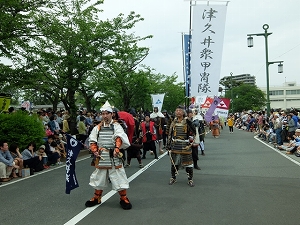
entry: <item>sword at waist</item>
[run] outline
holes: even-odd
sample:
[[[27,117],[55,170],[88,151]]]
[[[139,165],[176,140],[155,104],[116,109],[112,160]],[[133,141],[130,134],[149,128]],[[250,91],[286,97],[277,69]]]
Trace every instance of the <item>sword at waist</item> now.
[[[190,141],[189,140],[179,139],[172,139],[172,141],[176,142],[180,142],[189,143]]]

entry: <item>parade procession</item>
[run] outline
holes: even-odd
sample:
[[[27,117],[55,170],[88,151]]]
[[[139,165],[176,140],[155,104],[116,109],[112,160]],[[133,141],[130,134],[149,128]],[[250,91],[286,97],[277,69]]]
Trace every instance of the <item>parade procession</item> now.
[[[300,218],[297,212],[300,168],[300,78],[299,56],[300,24],[299,14],[300,1],[183,0],[0,0],[0,225],[48,225],[125,224],[168,225],[196,224],[205,225],[292,225],[299,224]]]

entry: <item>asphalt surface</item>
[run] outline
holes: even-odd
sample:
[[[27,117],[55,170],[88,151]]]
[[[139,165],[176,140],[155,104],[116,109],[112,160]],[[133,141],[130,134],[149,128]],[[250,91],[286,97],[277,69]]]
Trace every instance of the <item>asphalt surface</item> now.
[[[228,127],[225,127],[218,139],[212,137],[209,132],[205,140],[205,156],[199,155],[200,159],[199,164],[202,170],[194,170],[194,179],[195,187],[188,187],[187,182],[187,175],[183,169],[179,170],[177,181],[174,185],[168,185],[170,174],[170,161],[167,154],[161,155],[158,160],[154,160],[154,156],[148,154],[143,162],[145,168],[139,169],[137,159],[132,159],[131,166],[125,170],[130,181],[128,196],[134,207],[130,210],[124,210],[120,207],[118,194],[112,191],[110,187],[104,191],[101,205],[90,208],[85,208],[84,203],[93,196],[93,190],[88,184],[90,175],[94,169],[90,164],[90,159],[87,154],[81,154],[76,164],[76,173],[79,184],[79,188],[72,190],[70,195],[65,194],[65,166],[56,166],[27,178],[18,178],[0,185],[0,225],[7,225],[19,224],[26,225],[36,224],[45,225],[78,224],[82,225],[91,224],[143,224],[151,225],[156,224],[200,224],[209,225],[228,224],[232,225],[249,224],[263,225],[278,224],[293,225],[300,224],[299,204],[300,200],[299,194],[300,188],[300,167],[299,158],[285,154],[254,137],[253,133],[241,131],[235,129],[233,134],[228,133]]]

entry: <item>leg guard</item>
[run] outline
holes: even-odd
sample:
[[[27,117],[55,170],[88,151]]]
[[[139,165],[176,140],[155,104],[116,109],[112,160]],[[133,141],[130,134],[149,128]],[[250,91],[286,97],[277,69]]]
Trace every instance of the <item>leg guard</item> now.
[[[95,190],[94,197],[85,203],[85,206],[88,207],[92,207],[96,205],[101,203],[102,190]]]
[[[176,174],[177,176],[176,172],[176,170],[177,172],[179,168],[177,164],[174,168],[174,165],[172,165],[171,168],[171,177],[174,179],[176,179]]]
[[[188,184],[190,187],[194,187],[194,184],[192,179],[193,177],[193,168],[191,167],[186,167],[186,172],[188,175]]]
[[[193,168],[191,167],[186,167],[186,172],[188,176],[188,180],[192,180],[193,178]]]
[[[171,168],[171,177],[169,183],[169,185],[171,185],[175,183],[176,181],[176,177],[177,173],[176,175],[176,169],[178,172],[178,166],[176,165],[177,166],[172,165]]]
[[[127,192],[125,188],[124,190],[119,191],[120,199],[120,203],[121,207],[125,210],[128,210],[132,208],[132,206],[129,200],[126,195]]]

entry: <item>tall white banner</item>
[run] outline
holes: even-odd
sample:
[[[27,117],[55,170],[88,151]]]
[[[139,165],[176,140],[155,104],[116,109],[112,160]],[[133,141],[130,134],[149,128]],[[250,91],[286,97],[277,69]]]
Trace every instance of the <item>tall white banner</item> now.
[[[164,97],[165,94],[151,94],[153,108],[156,107],[158,107],[158,110],[160,113],[162,108]]]
[[[222,56],[223,45],[225,25],[227,6],[225,5],[199,5],[201,4],[193,6],[193,20],[191,48],[191,71],[190,92],[190,96],[199,96],[203,95],[214,96],[218,95],[219,82]]]

